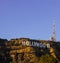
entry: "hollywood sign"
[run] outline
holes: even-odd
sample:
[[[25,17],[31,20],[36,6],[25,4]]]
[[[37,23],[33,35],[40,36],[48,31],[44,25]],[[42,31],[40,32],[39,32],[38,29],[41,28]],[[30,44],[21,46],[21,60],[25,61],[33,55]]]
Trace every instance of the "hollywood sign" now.
[[[48,42],[47,44],[40,42],[34,42],[28,41],[24,41],[23,40],[22,45],[31,46],[43,48],[47,48],[45,47],[50,48],[50,44]]]

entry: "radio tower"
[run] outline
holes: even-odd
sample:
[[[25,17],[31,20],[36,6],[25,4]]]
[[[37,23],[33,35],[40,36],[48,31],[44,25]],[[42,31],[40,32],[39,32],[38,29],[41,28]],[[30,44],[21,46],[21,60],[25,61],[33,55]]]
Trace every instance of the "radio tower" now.
[[[53,28],[52,32],[51,41],[56,41],[56,34],[55,23],[55,19],[53,22]]]

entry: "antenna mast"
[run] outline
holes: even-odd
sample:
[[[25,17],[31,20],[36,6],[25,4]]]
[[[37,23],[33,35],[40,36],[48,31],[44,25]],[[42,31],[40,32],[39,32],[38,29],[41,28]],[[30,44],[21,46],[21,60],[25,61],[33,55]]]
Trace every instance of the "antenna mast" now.
[[[56,34],[55,23],[55,19],[53,22],[53,27],[52,34],[51,41],[56,41]]]

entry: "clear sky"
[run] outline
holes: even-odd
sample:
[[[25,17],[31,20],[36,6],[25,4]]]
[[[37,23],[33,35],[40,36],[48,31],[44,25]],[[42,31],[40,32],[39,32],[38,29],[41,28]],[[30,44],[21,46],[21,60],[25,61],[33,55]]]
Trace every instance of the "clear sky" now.
[[[56,39],[59,40],[60,40],[60,0],[0,0],[0,38],[8,39],[15,38],[20,38],[22,37],[34,39],[40,39],[49,40],[50,36],[51,38],[52,30],[52,24],[54,19],[56,22]]]

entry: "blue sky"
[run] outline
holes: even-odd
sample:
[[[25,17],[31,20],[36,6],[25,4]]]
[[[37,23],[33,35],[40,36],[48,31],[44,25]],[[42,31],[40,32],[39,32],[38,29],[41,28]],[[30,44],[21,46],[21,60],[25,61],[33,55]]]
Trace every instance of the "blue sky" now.
[[[7,38],[5,39],[18,38],[25,37],[33,39],[40,39],[49,40],[50,36],[51,38],[52,30],[52,24],[54,19],[56,22],[56,39],[59,40],[60,40],[60,0],[0,0],[0,38]]]

